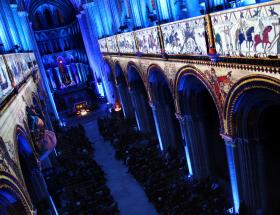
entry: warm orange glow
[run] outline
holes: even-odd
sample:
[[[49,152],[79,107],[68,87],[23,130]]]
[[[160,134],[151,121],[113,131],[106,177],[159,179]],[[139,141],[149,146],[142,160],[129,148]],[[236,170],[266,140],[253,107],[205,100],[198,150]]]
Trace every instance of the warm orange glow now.
[[[114,110],[117,112],[121,111],[122,110],[121,106],[117,101],[115,104]]]

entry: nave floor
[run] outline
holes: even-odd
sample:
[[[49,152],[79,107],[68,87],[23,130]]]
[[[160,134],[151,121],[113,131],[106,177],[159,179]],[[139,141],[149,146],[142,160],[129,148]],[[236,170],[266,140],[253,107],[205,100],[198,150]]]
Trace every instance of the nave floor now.
[[[147,197],[141,185],[135,180],[133,176],[127,173],[127,167],[119,161],[115,159],[115,154],[114,149],[109,142],[104,143],[104,141],[102,137],[99,133],[96,117],[93,116],[97,113],[93,113],[91,117],[87,117],[87,119],[79,121],[84,125],[87,135],[92,142],[94,142],[95,152],[95,159],[102,168],[106,175],[107,181],[107,185],[110,189],[113,197],[118,204],[121,214],[122,215],[155,215],[157,214],[156,210],[153,205],[149,202]]]

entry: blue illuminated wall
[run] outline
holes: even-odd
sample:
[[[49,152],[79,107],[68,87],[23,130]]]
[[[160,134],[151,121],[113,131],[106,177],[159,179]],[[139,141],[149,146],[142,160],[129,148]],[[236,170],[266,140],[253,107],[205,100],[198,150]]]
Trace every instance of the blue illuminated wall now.
[[[26,51],[30,51],[31,49],[31,45],[30,47],[31,40],[29,36],[24,32],[25,30],[26,20],[21,17],[20,15],[21,11],[19,11],[18,5],[14,3],[10,4],[7,0],[1,0],[0,3],[0,51],[5,52]]]
[[[245,0],[238,3],[229,3],[225,0],[124,0],[98,0],[85,4],[83,6],[93,4],[90,15],[94,21],[98,36],[100,38],[119,33],[133,30],[168,22],[201,15],[205,14],[205,11],[216,11],[234,7],[239,7],[256,3],[268,1],[269,0]]]

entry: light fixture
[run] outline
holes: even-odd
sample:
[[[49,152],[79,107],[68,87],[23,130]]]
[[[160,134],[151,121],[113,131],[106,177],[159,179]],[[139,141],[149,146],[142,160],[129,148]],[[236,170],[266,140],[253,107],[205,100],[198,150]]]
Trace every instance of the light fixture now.
[[[122,109],[120,104],[118,103],[120,102],[116,102],[115,104],[114,111],[117,112],[121,111]]]
[[[87,111],[83,109],[83,111],[82,109],[80,113],[81,115],[82,116],[87,115]]]

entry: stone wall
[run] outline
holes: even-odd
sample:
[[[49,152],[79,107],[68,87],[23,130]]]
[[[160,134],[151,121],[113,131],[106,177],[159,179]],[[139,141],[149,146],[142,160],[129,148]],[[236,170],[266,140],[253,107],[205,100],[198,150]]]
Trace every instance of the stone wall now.
[[[128,66],[132,64],[136,66],[145,86],[149,96],[150,95],[148,82],[149,72],[155,67],[159,68],[167,79],[169,83],[169,86],[173,95],[178,114],[179,112],[176,96],[177,92],[177,84],[183,74],[190,74],[195,76],[202,81],[209,91],[215,101],[218,111],[220,114],[221,124],[224,126],[223,130],[228,133],[226,124],[227,106],[227,100],[231,98],[230,92],[234,91],[238,87],[245,81],[246,83],[261,80],[265,82],[273,82],[273,84],[280,86],[280,69],[276,66],[268,66],[274,64],[276,61],[266,61],[267,66],[249,64],[229,63],[221,62],[215,63],[210,61],[194,60],[172,59],[167,60],[154,58],[140,58],[125,56],[106,56],[105,58],[111,67],[114,75],[114,69],[117,63],[120,65],[126,78],[127,75]]]
[[[27,211],[27,215],[33,213],[30,198],[26,188],[20,168],[18,153],[18,147],[16,139],[16,130],[18,126],[25,131],[27,131],[26,124],[26,118],[27,118],[25,109],[27,105],[32,105],[32,95],[37,92],[37,87],[31,76],[27,81],[19,90],[18,94],[14,95],[8,102],[0,111],[0,136],[3,138],[4,144],[1,141],[0,154],[0,189],[4,184],[4,179],[8,181],[13,184],[13,191],[20,196]]]

